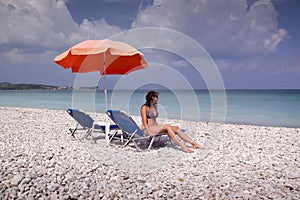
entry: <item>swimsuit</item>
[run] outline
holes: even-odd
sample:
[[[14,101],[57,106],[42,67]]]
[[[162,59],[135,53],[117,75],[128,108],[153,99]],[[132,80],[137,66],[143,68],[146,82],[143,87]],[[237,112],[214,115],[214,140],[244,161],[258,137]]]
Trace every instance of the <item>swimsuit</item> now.
[[[152,112],[150,111],[146,113],[147,118],[150,119],[154,119],[158,117],[158,113],[153,114],[155,113]]]

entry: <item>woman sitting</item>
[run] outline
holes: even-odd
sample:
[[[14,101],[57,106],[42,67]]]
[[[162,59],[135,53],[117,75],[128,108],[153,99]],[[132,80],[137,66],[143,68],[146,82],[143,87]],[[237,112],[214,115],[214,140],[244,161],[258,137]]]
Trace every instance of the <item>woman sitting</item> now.
[[[155,121],[158,116],[157,105],[159,92],[155,91],[149,91],[146,96],[146,102],[141,107],[142,126],[142,130],[144,130],[145,134],[152,136],[158,135],[162,133],[167,133],[170,139],[172,139],[175,143],[179,145],[183,151],[188,153],[192,153],[193,151],[181,142],[176,136],[176,134],[182,139],[187,142],[191,144],[193,148],[198,149],[196,148],[201,148],[201,146],[190,138],[184,133],[181,130],[178,126],[173,126],[169,124],[159,124]]]

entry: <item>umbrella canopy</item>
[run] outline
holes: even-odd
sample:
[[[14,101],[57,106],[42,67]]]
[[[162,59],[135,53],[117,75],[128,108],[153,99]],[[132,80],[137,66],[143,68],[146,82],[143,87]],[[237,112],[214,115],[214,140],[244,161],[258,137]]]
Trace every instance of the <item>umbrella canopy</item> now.
[[[132,71],[142,69],[148,66],[144,59],[143,54],[128,44],[123,42],[119,42],[106,39],[107,40],[89,40],[79,43],[56,57],[53,61],[65,68],[72,68],[72,72],[84,73],[87,72],[94,72],[99,71],[101,75],[106,74],[127,74]]]
[[[53,61],[64,68],[71,68],[73,72],[77,73],[98,72],[102,75],[104,75],[104,87],[106,106],[107,111],[107,102],[106,79],[105,75],[114,74],[118,74],[120,75],[127,74],[133,71],[143,69],[147,67],[147,63],[144,59],[143,54],[128,44],[123,42],[114,41],[106,39],[104,40],[88,40],[77,44],[61,54],[57,56]]]

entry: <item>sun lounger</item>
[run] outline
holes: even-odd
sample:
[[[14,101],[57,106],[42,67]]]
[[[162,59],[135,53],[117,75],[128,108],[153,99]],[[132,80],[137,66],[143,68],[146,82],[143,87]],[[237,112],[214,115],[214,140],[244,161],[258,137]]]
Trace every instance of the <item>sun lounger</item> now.
[[[118,126],[116,125],[110,125],[109,123],[101,122],[95,122],[95,120],[87,114],[82,111],[77,109],[76,109],[71,108],[67,109],[68,114],[76,121],[76,125],[74,129],[70,128],[71,136],[75,137],[75,132],[78,130],[86,130],[85,136],[83,137],[87,138],[88,136],[92,136],[93,132],[96,131],[100,132],[105,133],[105,137],[108,143],[111,141],[117,132],[115,131],[112,135],[111,132],[112,130],[120,130]]]
[[[167,136],[163,134],[157,136],[151,137],[153,136],[145,136],[144,133],[132,118],[132,117],[127,115],[125,112],[118,110],[108,110],[107,113],[110,118],[122,131],[124,135],[126,142],[126,143],[122,145],[127,146],[131,141],[140,150],[139,143],[146,142],[150,141],[150,142],[147,149],[150,150],[155,140],[160,139],[162,135]]]

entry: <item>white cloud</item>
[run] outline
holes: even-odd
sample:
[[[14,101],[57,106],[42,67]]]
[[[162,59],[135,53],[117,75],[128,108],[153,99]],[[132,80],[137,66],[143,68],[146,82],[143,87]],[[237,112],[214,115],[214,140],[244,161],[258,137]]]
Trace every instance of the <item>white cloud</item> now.
[[[271,0],[260,0],[256,1],[249,7],[246,0],[194,0],[177,0],[175,4],[173,0],[154,0],[153,5],[148,7],[137,14],[137,19],[132,23],[132,27],[156,26],[170,28],[184,33],[194,38],[207,49],[209,53],[214,53],[226,57],[230,51],[231,56],[252,55],[264,53],[276,50],[276,47],[288,36],[288,32],[284,29],[278,29],[277,13]]]
[[[103,38],[113,33],[117,33],[121,31],[120,27],[108,25],[105,20],[93,21],[83,20],[82,24],[77,24],[73,19],[64,1],[46,0],[41,1],[31,0],[26,1],[10,0],[0,0],[0,23],[1,27],[0,38],[0,51],[4,53],[7,60],[11,59],[14,63],[18,61],[15,60],[16,56],[21,61],[25,61],[20,57],[25,56],[25,52],[39,54],[51,50],[64,49],[67,47],[85,39]]]
[[[56,49],[60,47],[73,44],[82,40],[87,39],[107,36],[113,33],[117,33],[121,31],[120,27],[108,25],[104,19],[97,21],[96,20],[91,22],[86,19],[79,25],[74,21],[68,9],[63,1],[46,0],[40,1],[21,1],[13,0],[3,1],[0,2],[0,23],[2,29],[0,35],[0,45],[12,46],[15,48],[19,46],[30,45],[32,47],[36,47],[48,49]]]
[[[109,37],[109,36],[120,32],[121,31],[120,27],[112,25],[110,25],[103,19],[90,22],[89,20],[85,19],[80,25],[80,31],[81,29],[80,35],[84,35],[82,36],[87,37],[90,39],[101,38],[105,38]]]
[[[277,46],[288,36],[288,32],[284,29],[278,29],[276,33],[272,33],[270,37],[268,39],[264,40],[264,44],[266,48],[270,49],[272,51],[276,50]]]
[[[0,22],[2,29],[0,38],[1,44],[20,46],[29,45],[39,47],[46,46],[50,48],[62,43],[64,40],[68,39],[70,34],[75,31],[79,31],[78,25],[75,24],[71,16],[63,2],[59,1],[20,1],[12,0],[4,1],[2,0],[0,4],[1,13]]]
[[[140,10],[135,20],[132,24],[132,28],[150,26],[169,28],[182,32],[195,39],[206,48],[209,54],[214,55],[220,58],[217,62],[222,70],[238,71],[242,69],[248,71],[261,68],[276,68],[284,70],[286,66],[290,66],[290,73],[294,68],[299,73],[299,65],[298,60],[287,64],[283,61],[290,60],[290,56],[283,60],[280,66],[277,62],[280,58],[273,58],[271,53],[279,49],[279,45],[287,38],[289,38],[289,33],[283,28],[278,28],[277,13],[271,0],[252,0],[251,6],[244,0],[154,0],[154,5],[140,6]],[[10,70],[18,69],[15,74],[20,74],[20,80],[31,80],[44,77],[46,81],[51,77],[56,82],[61,73],[70,74],[64,71],[55,72],[61,67],[54,68],[52,60],[56,55],[70,46],[82,40],[109,37],[124,30],[117,26],[110,25],[103,19],[91,21],[86,19],[80,24],[75,22],[63,0],[56,1],[52,0],[0,0],[0,24],[1,28],[0,35],[0,68],[8,71],[1,70],[0,79],[9,79]],[[186,66],[186,62],[158,52],[150,55],[149,61],[172,66]],[[164,38],[163,42],[165,47],[184,44],[184,41],[172,42],[174,40],[168,40],[168,36],[158,36]],[[43,72],[48,70],[52,75],[40,73],[36,78],[32,69],[38,69]],[[148,33],[150,42],[157,43],[152,33]],[[193,51],[186,47],[183,51]],[[27,79],[23,73],[29,73]],[[134,36],[133,41],[140,40]],[[275,0],[279,2],[287,0]],[[63,80],[67,79],[62,76]]]
[[[207,49],[209,53],[215,53],[219,55],[228,54],[228,50],[234,56],[257,54],[276,50],[279,44],[288,36],[288,32],[284,29],[278,29],[277,14],[271,0],[261,0],[254,2],[249,9],[246,0],[229,0],[225,1],[221,0],[179,0],[175,3],[171,0],[154,0],[153,5],[139,12],[135,21],[133,22],[132,27],[156,26],[174,29],[184,33],[194,38]],[[41,1],[34,1],[0,0],[0,22],[1,26],[0,39],[0,51],[11,52],[11,56],[27,50],[46,51],[50,49],[61,49],[74,44],[85,39],[105,38],[123,30],[117,26],[110,25],[103,19],[92,21],[85,19],[81,24],[77,24],[73,19],[64,1],[45,0]]]

